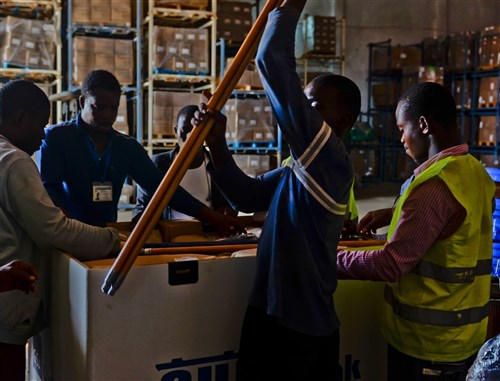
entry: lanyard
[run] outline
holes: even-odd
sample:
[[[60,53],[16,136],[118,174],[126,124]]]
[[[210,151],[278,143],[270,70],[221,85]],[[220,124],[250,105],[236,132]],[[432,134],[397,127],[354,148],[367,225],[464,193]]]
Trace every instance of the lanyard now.
[[[111,157],[111,140],[110,140],[106,149],[103,154],[99,154],[96,149],[95,145],[89,136],[87,136],[86,142],[89,148],[90,153],[93,159],[96,164],[99,171],[99,178],[102,183],[106,180],[106,176],[110,165]]]

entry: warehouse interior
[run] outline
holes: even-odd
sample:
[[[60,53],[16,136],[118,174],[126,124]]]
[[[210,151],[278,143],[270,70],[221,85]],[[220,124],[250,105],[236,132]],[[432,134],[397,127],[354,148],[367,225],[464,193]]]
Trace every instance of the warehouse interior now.
[[[428,81],[440,83],[450,91],[456,101],[458,126],[473,155],[487,168],[500,169],[500,0],[308,0],[296,36],[297,71],[305,86],[315,76],[327,73],[341,74],[353,80],[361,90],[361,115],[344,141],[354,166],[354,193],[360,218],[371,210],[393,207],[404,181],[412,175],[416,165],[405,153],[393,115],[400,94],[414,83]],[[114,73],[123,89],[114,129],[139,141],[150,157],[174,149],[178,143],[174,130],[178,111],[185,105],[206,102],[203,91],[215,93],[263,7],[266,0],[32,0],[0,0],[0,87],[14,79],[28,79],[42,88],[51,102],[50,125],[77,118],[82,81],[91,70],[104,69]],[[242,262],[220,268],[198,257],[201,290],[178,292],[164,289],[163,271],[170,271],[165,262],[142,258],[121,290],[111,299],[100,291],[102,280],[119,260],[83,263],[67,256],[57,259],[52,270],[61,274],[56,281],[54,324],[60,324],[59,335],[68,335],[67,339],[46,331],[32,339],[28,347],[27,380],[68,379],[103,379],[124,374],[107,365],[102,352],[113,358],[135,357],[126,368],[138,372],[144,357],[152,357],[146,379],[187,380],[183,367],[204,377],[203,363],[215,363],[213,372],[226,375],[225,365],[234,363],[237,338],[244,309],[239,296],[251,281],[251,271],[245,272],[248,260],[242,253]],[[221,109],[228,121],[226,140],[237,164],[248,176],[257,176],[282,165],[290,153],[266,98],[255,63],[251,61]],[[382,289],[355,283],[342,289],[337,299],[340,306],[350,310],[340,317],[350,331],[360,324],[371,345],[358,349],[360,337],[352,332],[352,346],[343,343],[344,371],[351,368],[355,350],[372,377],[357,377],[364,381],[380,381],[385,373],[385,343],[374,327],[376,320],[366,322],[381,308],[373,303]],[[139,193],[135,180],[126,178],[118,205],[118,219],[109,223],[134,238],[133,211]],[[488,339],[500,333],[500,312],[499,270],[493,271]],[[493,231],[494,241],[494,265],[500,266],[500,175],[495,180],[497,189]],[[165,351],[159,342],[140,355],[126,350],[155,337],[155,331],[172,340],[178,349]],[[161,322],[144,323],[137,311],[126,321],[130,307],[171,318],[168,324],[180,332],[166,333]],[[144,227],[149,239],[175,236],[176,226],[159,224]],[[198,325],[201,316],[209,310],[203,321],[218,321],[212,333],[206,333]],[[188,223],[179,227],[187,236],[199,236],[199,226]],[[170,299],[170,306],[156,306],[151,296]],[[115,327],[142,330],[123,338]],[[220,281],[237,284],[233,292],[220,285]],[[65,360],[54,367],[53,352]],[[40,166],[40,151],[32,156]],[[229,339],[216,337],[227,330]],[[192,321],[183,320],[182,316],[196,316]],[[352,296],[361,290],[366,298]],[[183,297],[192,298],[186,307]],[[78,316],[66,322],[67,315]],[[352,379],[348,372],[343,379]]]

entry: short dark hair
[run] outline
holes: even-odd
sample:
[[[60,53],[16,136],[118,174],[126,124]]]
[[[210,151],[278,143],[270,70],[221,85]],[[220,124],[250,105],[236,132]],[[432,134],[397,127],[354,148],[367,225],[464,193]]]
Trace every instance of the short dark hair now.
[[[416,124],[419,118],[423,116],[440,124],[443,128],[448,129],[457,128],[457,112],[455,100],[449,91],[442,85],[432,82],[422,82],[414,85],[404,91],[399,100],[399,104],[408,119]]]
[[[96,89],[100,89],[114,92],[121,93],[121,88],[120,84],[115,76],[111,72],[104,70],[94,70],[89,73],[85,78],[83,82],[81,87],[81,91],[82,95],[87,93],[92,94]]]
[[[11,114],[17,111],[29,111],[30,113],[50,110],[50,104],[47,95],[36,85],[32,82],[24,80],[13,80],[8,82],[5,86],[0,89],[0,129]]]
[[[361,106],[361,93],[359,88],[353,81],[346,77],[341,75],[331,74],[326,74],[316,77],[311,81],[317,86],[326,86],[334,88],[339,90],[342,95],[341,99],[344,101],[344,105],[348,108],[352,115],[355,121],[358,117],[360,112]]]
[[[193,113],[199,109],[200,108],[196,105],[187,105],[180,109],[177,115],[177,120],[178,120],[180,116],[184,115],[195,114]]]

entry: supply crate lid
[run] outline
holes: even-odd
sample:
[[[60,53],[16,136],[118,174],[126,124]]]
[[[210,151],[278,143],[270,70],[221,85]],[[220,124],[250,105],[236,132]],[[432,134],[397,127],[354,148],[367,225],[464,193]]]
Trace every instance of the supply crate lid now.
[[[488,173],[495,182],[500,182],[500,168],[491,167],[487,167],[485,168]]]

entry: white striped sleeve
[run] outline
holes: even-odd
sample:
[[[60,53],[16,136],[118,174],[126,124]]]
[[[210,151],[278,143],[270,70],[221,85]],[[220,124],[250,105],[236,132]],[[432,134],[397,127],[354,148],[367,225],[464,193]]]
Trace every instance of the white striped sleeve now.
[[[315,199],[324,207],[333,214],[341,215],[345,215],[347,206],[347,204],[342,204],[335,201],[314,179],[307,171],[307,167],[311,164],[328,140],[332,132],[330,127],[324,123],[321,129],[311,143],[299,158],[294,161],[290,161],[289,165],[298,179]]]

